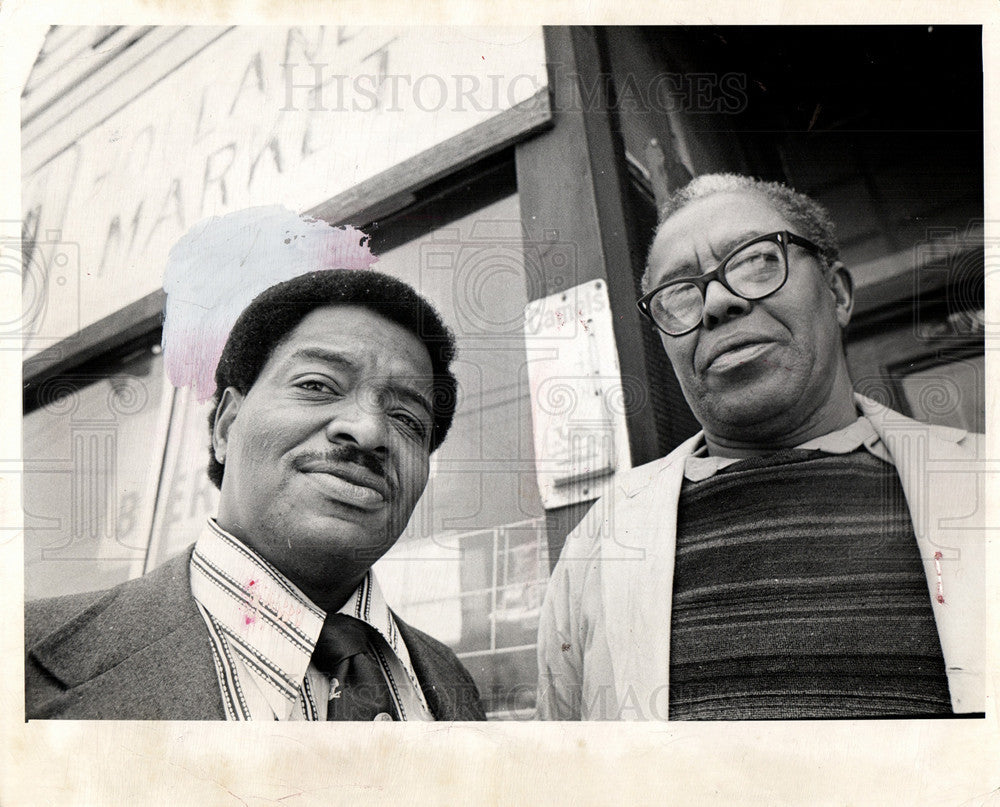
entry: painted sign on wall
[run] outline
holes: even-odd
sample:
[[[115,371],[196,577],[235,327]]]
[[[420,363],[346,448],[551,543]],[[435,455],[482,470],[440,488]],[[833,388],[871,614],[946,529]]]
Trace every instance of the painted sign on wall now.
[[[225,33],[125,106],[32,171],[24,180],[22,200],[29,254],[23,294],[29,356],[159,288],[168,249],[195,221],[254,205],[277,204],[304,211],[535,96],[547,84],[541,29],[403,28],[316,28],[236,28]]]

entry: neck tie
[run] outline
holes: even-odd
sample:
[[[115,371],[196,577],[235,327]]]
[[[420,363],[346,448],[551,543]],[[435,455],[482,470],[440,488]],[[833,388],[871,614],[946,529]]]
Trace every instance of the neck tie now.
[[[330,676],[331,682],[330,699],[328,705],[327,720],[343,720],[364,721],[398,719],[398,714],[381,667],[373,649],[374,630],[362,621],[343,614],[327,615],[311,660],[316,668]]]

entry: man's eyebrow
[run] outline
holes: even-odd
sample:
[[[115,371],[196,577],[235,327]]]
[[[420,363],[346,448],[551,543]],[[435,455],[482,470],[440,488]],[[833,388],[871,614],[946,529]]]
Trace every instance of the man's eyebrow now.
[[[341,352],[319,347],[303,347],[294,351],[289,357],[289,361],[304,360],[312,360],[345,368],[349,370],[356,371],[360,369],[358,363],[348,355]]]
[[[678,278],[696,277],[716,269],[717,263],[707,268],[690,261],[686,260],[673,267],[659,279],[658,286]],[[762,230],[746,230],[722,242],[716,246],[714,251],[717,257],[719,262],[733,250],[745,242],[765,234]]]
[[[766,234],[758,230],[747,230],[723,242],[719,245],[718,256],[720,261],[733,250],[745,242],[757,237]]]

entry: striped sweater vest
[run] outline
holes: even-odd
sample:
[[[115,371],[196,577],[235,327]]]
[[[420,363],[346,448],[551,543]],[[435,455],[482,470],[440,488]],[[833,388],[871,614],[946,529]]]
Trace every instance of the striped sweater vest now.
[[[670,719],[795,719],[850,717],[931,716],[952,712],[943,657],[907,504],[894,467],[863,450],[844,455],[792,449],[736,462],[700,483],[685,481],[680,495],[670,648]]]

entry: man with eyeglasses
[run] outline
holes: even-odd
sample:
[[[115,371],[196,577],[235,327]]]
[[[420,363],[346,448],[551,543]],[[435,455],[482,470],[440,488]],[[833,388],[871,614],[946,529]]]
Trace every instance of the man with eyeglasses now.
[[[974,464],[984,456],[980,434],[921,424],[853,392],[841,338],[852,312],[852,280],[840,260],[830,217],[819,204],[783,185],[735,175],[705,175],[678,191],[666,202],[648,259],[639,309],[656,326],[686,398],[703,430],[664,458],[626,473],[568,538],[547,593],[539,628],[539,716],[544,719],[795,719],[944,716],[984,710],[984,552],[981,484]]]

